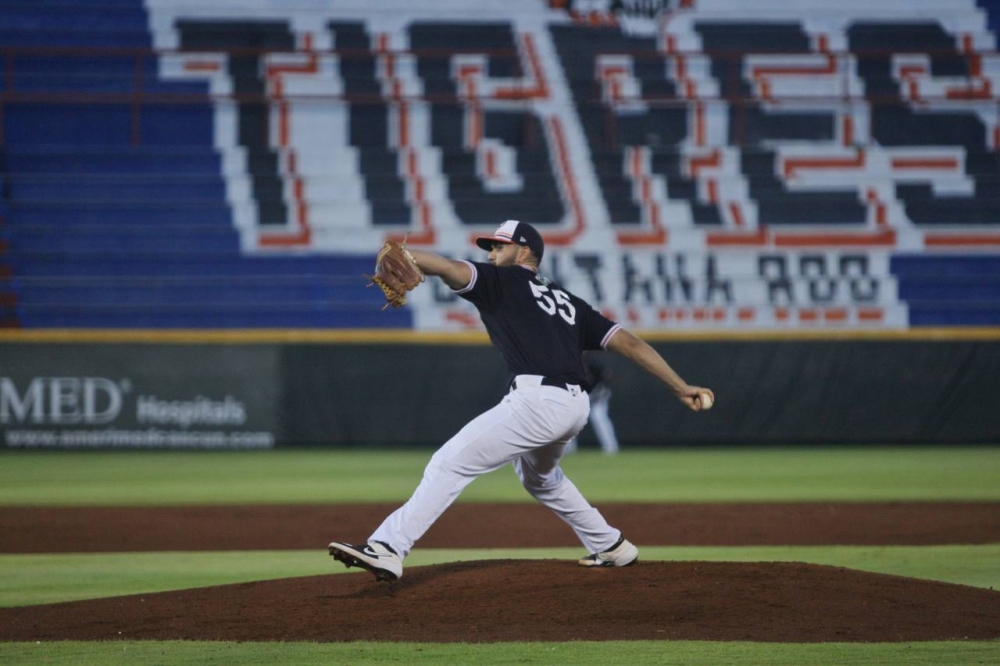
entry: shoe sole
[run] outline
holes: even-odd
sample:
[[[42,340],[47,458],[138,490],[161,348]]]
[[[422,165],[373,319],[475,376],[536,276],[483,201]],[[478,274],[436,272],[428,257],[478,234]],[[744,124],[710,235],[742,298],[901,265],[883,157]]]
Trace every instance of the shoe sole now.
[[[343,563],[347,568],[358,567],[363,569],[374,575],[376,581],[383,582],[393,582],[398,580],[398,576],[391,572],[381,568],[376,567],[357,557],[334,547],[330,545],[329,553],[335,560]]]

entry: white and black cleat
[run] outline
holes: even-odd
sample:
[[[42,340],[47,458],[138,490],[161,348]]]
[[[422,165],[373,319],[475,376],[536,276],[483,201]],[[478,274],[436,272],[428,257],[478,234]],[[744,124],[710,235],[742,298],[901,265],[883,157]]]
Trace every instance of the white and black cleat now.
[[[621,537],[612,547],[599,553],[595,553],[578,560],[579,566],[592,567],[623,567],[633,565],[638,559],[638,549],[629,541]]]
[[[329,545],[329,553],[334,559],[343,563],[349,568],[354,566],[362,568],[373,574],[377,581],[394,582],[402,576],[402,561],[393,549],[386,544],[378,541],[374,541],[363,545],[355,545],[333,541]]]

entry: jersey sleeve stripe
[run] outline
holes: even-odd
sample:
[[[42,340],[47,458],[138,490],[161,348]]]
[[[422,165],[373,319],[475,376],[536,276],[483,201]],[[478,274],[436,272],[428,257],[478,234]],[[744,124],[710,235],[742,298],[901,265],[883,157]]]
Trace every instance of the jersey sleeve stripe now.
[[[616,323],[607,333],[603,338],[601,342],[601,348],[606,349],[607,345],[611,339],[622,327],[620,324]]]
[[[476,266],[471,262],[464,260],[460,260],[471,268],[472,274],[469,283],[464,287],[457,289],[453,289],[453,292],[460,295],[466,293],[474,288],[478,277],[478,272]]]

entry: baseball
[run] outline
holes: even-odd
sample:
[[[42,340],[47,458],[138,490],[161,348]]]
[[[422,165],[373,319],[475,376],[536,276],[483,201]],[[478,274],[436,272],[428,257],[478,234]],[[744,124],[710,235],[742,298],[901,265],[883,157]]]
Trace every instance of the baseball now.
[[[701,409],[704,410],[710,409],[712,407],[713,403],[712,395],[707,392],[702,392],[700,395]]]

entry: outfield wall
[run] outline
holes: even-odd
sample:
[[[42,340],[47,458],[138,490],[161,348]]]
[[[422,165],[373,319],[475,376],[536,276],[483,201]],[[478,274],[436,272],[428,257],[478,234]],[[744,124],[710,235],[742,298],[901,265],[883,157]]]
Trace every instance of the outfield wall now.
[[[6,449],[95,448],[269,448],[275,446],[431,446],[443,442],[473,416],[494,404],[504,393],[504,373],[497,355],[482,336],[428,336],[359,331],[351,333],[274,334],[132,333],[89,340],[81,332],[16,334],[0,345],[0,433]],[[689,413],[650,377],[616,354],[602,354],[613,376],[611,411],[623,445],[911,443],[1000,443],[1000,340],[995,332],[899,334],[830,337],[678,337],[651,340],[685,379],[714,388],[718,401],[710,414]],[[581,438],[584,447],[594,440],[588,429]]]

